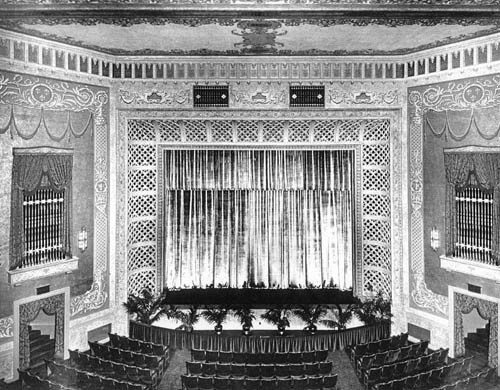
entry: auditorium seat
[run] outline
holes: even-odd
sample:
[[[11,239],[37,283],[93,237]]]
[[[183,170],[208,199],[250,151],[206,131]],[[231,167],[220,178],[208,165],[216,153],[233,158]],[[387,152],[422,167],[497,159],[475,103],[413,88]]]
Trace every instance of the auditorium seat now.
[[[302,357],[302,353],[298,352],[289,352],[288,355],[288,363],[295,364],[299,364],[303,362]]]
[[[314,376],[319,375],[319,363],[305,363],[304,366],[304,371],[305,375]]]
[[[198,380],[197,376],[181,374],[181,382],[184,390],[197,390],[198,388],[198,384],[197,380]]]
[[[293,380],[290,378],[278,378],[276,382],[277,388],[277,390],[291,390],[293,384]]]
[[[230,378],[231,390],[240,390],[245,388],[245,378],[240,378],[232,377]]]
[[[228,377],[231,375],[232,371],[232,367],[230,363],[216,363],[216,375],[219,377]]]
[[[259,364],[260,362],[260,354],[254,353],[246,353],[246,358],[245,360],[247,364]]]
[[[232,363],[231,366],[231,377],[245,377],[246,369],[245,364],[236,363]]]
[[[275,390],[276,388],[276,381],[275,379],[267,378],[261,378],[260,382],[261,388],[261,390]]]
[[[200,376],[198,378],[198,388],[201,390],[209,390],[213,389],[213,379],[212,377]]]
[[[313,351],[309,351],[307,352],[303,352],[302,355],[302,362],[305,363],[311,363],[315,361],[315,352]]]
[[[297,377],[301,377],[304,376],[305,373],[304,366],[303,364],[293,363],[295,364],[290,364],[289,367],[290,376],[294,377],[293,378]]]
[[[206,360],[205,357],[205,350],[193,349],[195,348],[191,349],[191,360],[194,361],[203,362]]]
[[[331,361],[320,361],[319,364],[319,374],[322,375],[326,375],[330,374],[333,368],[333,362]]]
[[[275,376],[275,365],[273,364],[262,364],[260,368],[260,376],[264,378],[270,378]]]
[[[260,379],[258,378],[251,377],[247,377],[245,382],[246,386],[246,390],[260,390]]]
[[[260,375],[260,370],[261,368],[259,364],[247,364],[246,367],[246,376],[249,377],[259,377]]]
[[[307,388],[308,378],[306,377],[293,377],[293,389],[305,389]]]
[[[243,352],[233,352],[233,363],[238,363],[243,364],[247,362],[247,354]]]
[[[276,377],[288,377],[290,374],[290,366],[287,364],[276,364],[275,367],[275,373]]]
[[[276,352],[274,355],[274,359],[276,364],[286,364],[288,361],[288,353],[284,352]]]
[[[214,376],[216,373],[216,363],[214,362],[206,362],[201,364],[202,368],[202,375],[207,376]]]
[[[230,378],[224,378],[216,376],[214,379],[213,384],[214,390],[230,390],[231,388]]]
[[[309,390],[321,390],[323,387],[323,377],[319,376],[310,376],[309,375],[306,389]]]
[[[212,362],[214,363],[219,361],[219,352],[217,351],[211,350],[207,350],[205,356],[206,362]]]
[[[315,360],[320,362],[325,361],[328,357],[328,350],[319,350],[315,352]]]
[[[202,371],[202,364],[201,362],[197,362],[187,361],[186,364],[187,373],[191,375],[201,375]]]
[[[233,360],[233,353],[229,351],[220,351],[218,361],[221,363],[231,363]]]

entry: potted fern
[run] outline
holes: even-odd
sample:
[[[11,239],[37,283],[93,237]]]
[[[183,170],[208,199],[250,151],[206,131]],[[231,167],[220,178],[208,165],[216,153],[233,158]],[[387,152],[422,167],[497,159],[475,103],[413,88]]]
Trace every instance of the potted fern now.
[[[152,324],[168,313],[164,310],[165,306],[165,298],[166,290],[157,295],[152,293],[149,289],[144,288],[139,295],[133,294],[129,295],[126,302],[123,303],[123,305],[129,315],[135,315],[136,321],[149,325]]]
[[[176,313],[172,316],[182,322],[181,328],[186,332],[193,332],[194,326],[200,319],[201,315],[196,305],[190,305],[186,311],[176,310]]]
[[[239,307],[233,307],[232,311],[234,316],[239,320],[242,326],[242,334],[246,336],[250,335],[250,331],[253,325],[253,321],[256,317],[253,311],[249,306],[244,305]]]
[[[289,306],[282,306],[280,305],[276,307],[268,309],[266,312],[261,315],[261,318],[277,327],[277,333],[281,336],[285,334],[286,328],[290,326],[290,323],[288,318],[289,314],[290,316],[291,310]]]
[[[313,336],[317,331],[317,324],[322,317],[324,317],[327,311],[325,306],[321,305],[300,305],[293,310],[293,314],[308,325],[303,329]]]
[[[359,304],[355,312],[359,319],[366,325],[373,325],[379,323],[390,323],[392,318],[391,309],[391,301],[385,298],[382,292],[383,291],[379,291],[373,299],[364,301]]]
[[[332,318],[328,319],[323,319],[318,322],[330,328],[338,330],[345,330],[348,322],[351,320],[355,313],[357,306],[354,304],[350,304],[343,308],[340,304],[335,304],[334,307],[330,308],[329,312],[333,315],[333,320]]]
[[[224,322],[229,314],[229,308],[225,306],[206,306],[205,310],[202,312],[202,316],[210,323],[215,325],[214,330],[217,335],[221,335],[223,328],[222,323]]]

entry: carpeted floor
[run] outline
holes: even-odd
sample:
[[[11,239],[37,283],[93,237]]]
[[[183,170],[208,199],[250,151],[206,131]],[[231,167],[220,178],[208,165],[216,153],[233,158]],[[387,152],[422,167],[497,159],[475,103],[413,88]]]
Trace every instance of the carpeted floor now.
[[[356,376],[348,358],[344,351],[329,352],[328,360],[333,361],[333,373],[338,373],[338,390],[363,390],[363,386],[359,382]],[[177,350],[172,353],[169,367],[162,381],[158,390],[182,390],[180,375],[186,372],[186,366],[185,362],[190,359],[190,351],[186,349],[184,350]]]

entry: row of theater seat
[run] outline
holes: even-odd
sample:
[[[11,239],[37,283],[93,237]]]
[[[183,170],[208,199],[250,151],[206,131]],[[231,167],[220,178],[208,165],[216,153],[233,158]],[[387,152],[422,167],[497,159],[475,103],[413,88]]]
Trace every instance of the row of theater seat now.
[[[443,385],[439,387],[435,387],[435,388],[431,390],[476,390],[482,389],[485,385],[495,373],[495,369],[489,367],[480,371],[469,377],[462,379],[460,379],[452,383]]]
[[[330,361],[312,363],[292,364],[250,364],[228,363],[217,363],[195,362],[186,361],[187,373],[193,375],[215,376],[224,377],[261,377],[265,378],[278,377],[298,377],[306,375],[314,376],[315,375],[326,375],[331,373],[334,364]]]
[[[134,390],[145,390],[154,388],[152,383],[145,383],[136,370],[133,377],[132,372],[127,372],[127,374],[120,379],[112,378],[98,373],[85,371],[62,363],[58,363],[54,361],[46,361],[48,373],[49,373],[48,379],[65,386],[79,389],[82,388],[97,390],[119,389]]]
[[[429,388],[442,386],[444,384],[452,377],[452,374],[470,374],[471,358],[465,358],[450,364],[414,375],[392,380],[387,382],[379,383],[374,386],[374,389],[379,390],[402,390],[406,388]]]
[[[68,385],[54,381],[54,378],[43,378],[27,370],[18,370],[22,384],[22,389],[37,390],[79,390],[88,389],[92,383],[92,390],[147,390],[147,388],[133,383],[118,381],[106,383],[103,383],[99,386],[92,382],[85,382],[91,378],[80,376],[81,383],[73,385]]]
[[[429,354],[416,358],[385,365],[377,367],[373,367],[363,371],[363,375],[362,376],[365,386],[371,387],[374,383],[385,382],[389,380],[401,378],[413,375],[419,372],[423,372],[446,364],[448,349],[440,349]]]
[[[225,378],[185,375],[181,375],[183,390],[264,390],[335,390],[338,378],[336,374],[335,375],[313,376],[307,376],[299,378],[270,378],[264,379],[260,378]]]
[[[169,347],[164,345],[140,340],[116,334],[109,333],[109,337],[111,346],[117,348],[124,350],[128,350],[136,352],[140,352],[144,354],[154,355],[163,357],[169,354]]]
[[[269,364],[305,363],[325,361],[328,356],[328,350],[323,350],[300,352],[286,352],[264,353],[225,351],[208,350],[198,349],[191,349],[191,361],[198,361],[226,363]]]
[[[360,375],[362,370],[365,370],[371,368],[393,363],[399,361],[403,361],[419,357],[425,354],[427,350],[429,342],[427,341],[423,341],[418,343],[413,344],[372,354],[359,356],[356,360],[355,363],[357,374]]]
[[[142,367],[159,368],[160,376],[168,365],[168,355],[163,356],[151,355],[113,347],[95,342],[89,342],[90,350],[93,355],[104,359],[136,366]]]
[[[130,375],[133,376],[140,376],[145,385],[157,385],[161,379],[161,373],[157,368],[151,367],[144,367],[136,366],[104,359],[90,355],[88,353],[70,350],[70,362],[72,366],[81,370],[95,372],[106,377],[116,377],[121,379],[126,378]]]
[[[408,343],[408,333],[402,333],[402,334],[383,339],[361,344],[359,344],[346,348],[346,352],[347,352],[352,362],[361,356],[366,355],[373,354],[393,349],[397,349],[406,346]]]

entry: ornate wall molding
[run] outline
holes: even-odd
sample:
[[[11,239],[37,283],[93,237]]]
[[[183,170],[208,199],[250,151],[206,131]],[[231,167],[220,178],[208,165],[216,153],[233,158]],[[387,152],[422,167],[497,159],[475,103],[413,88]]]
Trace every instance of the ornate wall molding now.
[[[410,156],[410,188],[411,210],[411,268],[413,275],[413,284],[411,290],[411,294],[413,301],[417,306],[428,310],[439,315],[446,316],[448,312],[448,297],[436,294],[428,289],[425,280],[424,247],[423,238],[423,132],[424,117],[427,111],[457,111],[496,107],[500,106],[500,76],[491,76],[484,78],[450,82],[444,86],[440,85],[432,85],[422,90],[418,89],[410,90],[408,98],[409,108]]]
[[[6,317],[0,319],[0,338],[9,338],[13,337],[14,333],[13,332],[14,321],[13,317]]]
[[[109,96],[107,91],[100,88],[87,86],[20,74],[0,73],[0,104],[12,106],[11,114],[17,106],[32,110],[62,112],[66,112],[69,118],[72,112],[90,112],[93,118],[94,144],[94,205],[95,209],[94,236],[94,269],[93,273],[94,281],[91,289],[82,295],[71,298],[71,316],[100,308],[106,303],[108,294],[105,288],[106,282],[108,234],[107,230],[108,222],[107,210],[108,198],[108,117],[108,104]],[[14,137],[13,126],[16,117],[11,115],[10,119],[6,127],[0,130],[4,133],[10,128]],[[76,132],[71,128],[71,120],[65,131],[64,136],[71,134],[75,136],[80,136],[84,134]],[[65,137],[57,137],[55,141],[60,142]],[[24,140],[23,133],[16,133]],[[37,126],[35,133],[41,127]]]
[[[398,86],[387,84],[389,83],[341,83],[327,89],[327,98],[334,104],[338,105],[342,104],[359,105],[365,104],[370,105],[383,106],[387,105],[392,106],[397,106],[401,104],[401,98]]]
[[[118,258],[126,259],[129,267],[128,282],[130,291],[134,291],[146,285],[153,288],[160,287],[155,282],[159,267],[157,247],[157,211],[161,206],[157,193],[158,158],[157,145],[189,145],[202,148],[208,144],[220,147],[239,147],[247,145],[292,145],[303,148],[318,147],[329,147],[340,144],[361,146],[362,173],[364,180],[362,195],[363,202],[362,229],[357,241],[366,243],[360,247],[364,261],[363,267],[359,267],[358,293],[363,294],[379,288],[390,294],[391,288],[391,266],[400,269],[401,257],[395,258],[392,252],[402,254],[402,217],[401,194],[394,196],[401,188],[401,179],[391,179],[391,175],[401,175],[401,142],[396,112],[384,111],[379,112],[351,111],[340,112],[324,111],[216,111],[167,112],[153,111],[120,112],[118,153],[119,167],[118,239]],[[127,276],[126,264],[118,271],[121,276],[117,284],[117,295],[122,294]],[[391,225],[398,230],[398,241],[391,240]],[[245,126],[257,130],[250,136]],[[266,133],[266,128],[272,128],[271,134]],[[285,134],[283,125],[285,121],[287,125]],[[361,175],[356,179],[361,183]],[[142,180],[135,179],[138,174]]]
[[[313,84],[325,84],[325,108],[380,107],[400,107],[402,100],[402,92],[401,83],[395,81],[390,83],[378,82],[337,82],[331,81],[324,82],[319,80]],[[120,106],[139,108],[144,107],[160,109],[164,107],[185,109],[193,107],[192,100],[193,86],[198,85],[199,81],[194,82],[187,81],[181,82],[152,80],[139,83],[135,81],[125,82],[121,84],[118,90]],[[289,105],[289,87],[298,83],[291,81],[241,81],[225,80],[216,83],[228,85],[230,98],[228,106],[232,109],[245,109],[266,110],[287,109]]]

